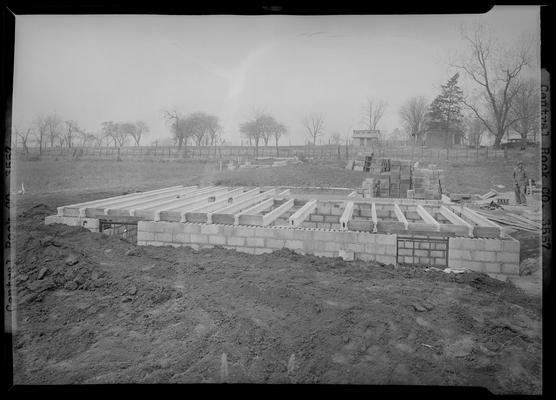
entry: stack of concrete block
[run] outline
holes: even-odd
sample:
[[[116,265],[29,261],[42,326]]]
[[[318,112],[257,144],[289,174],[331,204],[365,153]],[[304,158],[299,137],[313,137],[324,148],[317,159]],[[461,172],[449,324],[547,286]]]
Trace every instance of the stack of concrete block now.
[[[416,167],[413,171],[412,189],[414,190],[414,198],[419,199],[434,199],[438,200],[441,199],[441,185],[444,180],[443,170],[425,168],[421,169]]]
[[[366,178],[362,185],[363,193],[363,197],[368,198],[376,197],[380,197],[380,193],[379,188],[380,183],[378,179],[372,178]]]

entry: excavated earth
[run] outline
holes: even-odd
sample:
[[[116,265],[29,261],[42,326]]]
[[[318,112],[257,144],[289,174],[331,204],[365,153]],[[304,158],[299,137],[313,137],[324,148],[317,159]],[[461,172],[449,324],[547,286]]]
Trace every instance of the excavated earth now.
[[[340,383],[481,386],[495,393],[541,393],[541,299],[524,293],[509,282],[498,281],[480,273],[449,274],[440,271],[298,255],[284,249],[268,255],[248,255],[221,248],[198,251],[187,248],[138,247],[121,239],[62,225],[44,225],[44,217],[55,213],[61,199],[54,196],[39,202],[31,200],[18,209],[16,236],[16,266],[12,272],[15,281],[16,327],[14,334],[14,384],[251,382],[258,383]]]

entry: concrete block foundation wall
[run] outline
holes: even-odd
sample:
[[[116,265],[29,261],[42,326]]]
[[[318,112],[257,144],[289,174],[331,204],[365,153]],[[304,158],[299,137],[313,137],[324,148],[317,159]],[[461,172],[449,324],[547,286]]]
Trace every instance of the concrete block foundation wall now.
[[[512,238],[498,239],[489,239],[483,238],[477,239],[471,238],[455,237],[449,239],[449,246],[448,263],[451,268],[466,268],[475,271],[493,274],[504,274],[515,275],[519,274],[520,250],[520,242]]]
[[[186,245],[196,249],[209,248],[217,245],[243,252],[254,254],[269,253],[285,247],[303,254],[312,254],[317,256],[334,257],[340,256],[340,252],[359,260],[380,262],[386,264],[394,264],[396,260],[396,234],[374,234],[367,232],[329,231],[311,228],[301,229],[294,229],[286,227],[265,227],[165,222],[153,222],[139,221],[138,226],[138,244],[160,246],[170,245],[177,246]]]
[[[195,249],[210,248],[218,245],[231,249],[252,254],[268,253],[283,248],[288,248],[303,254],[313,254],[317,256],[334,257],[342,256],[351,259],[380,262],[386,264],[396,264],[396,253],[405,263],[410,250],[404,246],[399,246],[397,234],[375,233],[360,231],[339,231],[311,228],[292,228],[284,226],[252,226],[170,222],[137,221],[137,244],[159,246],[189,246]],[[465,268],[470,270],[492,274],[519,275],[519,262],[520,242],[512,238],[496,239],[478,238],[450,237],[448,241],[448,267],[453,268]],[[45,218],[45,224],[63,224],[71,226],[81,226],[93,232],[99,232],[99,219],[53,215]],[[445,259],[444,249],[421,243],[415,256],[424,258],[412,261],[416,263],[431,261],[431,265],[442,266],[441,259]],[[337,211],[331,208],[330,215],[337,217]],[[319,208],[317,215],[329,210]]]

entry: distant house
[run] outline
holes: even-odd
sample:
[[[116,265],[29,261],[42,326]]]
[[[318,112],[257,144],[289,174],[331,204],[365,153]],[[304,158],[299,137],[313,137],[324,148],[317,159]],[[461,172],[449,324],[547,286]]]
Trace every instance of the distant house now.
[[[447,134],[445,130],[428,128],[426,131],[423,140],[423,144],[430,147],[447,147],[445,146],[451,147],[454,145],[459,145],[463,144],[463,132],[459,131],[454,132],[451,136],[451,140],[447,138]]]
[[[360,147],[371,147],[379,142],[380,138],[380,130],[353,130],[352,140],[353,146]]]

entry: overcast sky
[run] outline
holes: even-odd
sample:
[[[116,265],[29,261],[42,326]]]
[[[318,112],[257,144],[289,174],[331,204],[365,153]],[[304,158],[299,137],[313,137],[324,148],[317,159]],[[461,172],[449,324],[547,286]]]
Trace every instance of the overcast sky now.
[[[267,111],[290,130],[281,144],[298,144],[307,140],[301,120],[312,112],[325,115],[326,142],[335,131],[345,136],[351,129],[362,129],[363,104],[368,97],[384,100],[388,104],[380,129],[389,131],[400,126],[398,110],[408,98],[421,94],[431,102],[453,71],[448,70],[449,55],[466,49],[460,34],[460,24],[485,23],[502,43],[513,44],[524,32],[538,39],[540,34],[539,6],[497,7],[485,15],[433,16],[71,16],[17,16],[16,24],[13,121],[17,126],[26,127],[39,115],[56,112],[66,119],[76,120],[86,131],[99,132],[101,122],[111,120],[117,122],[144,120],[152,130],[144,144],[149,144],[156,138],[171,137],[162,117],[162,109],[175,108],[184,113],[200,111],[216,115],[220,118],[226,140],[239,144],[239,124],[252,116],[255,110]],[[472,89],[462,84],[465,93]]]

